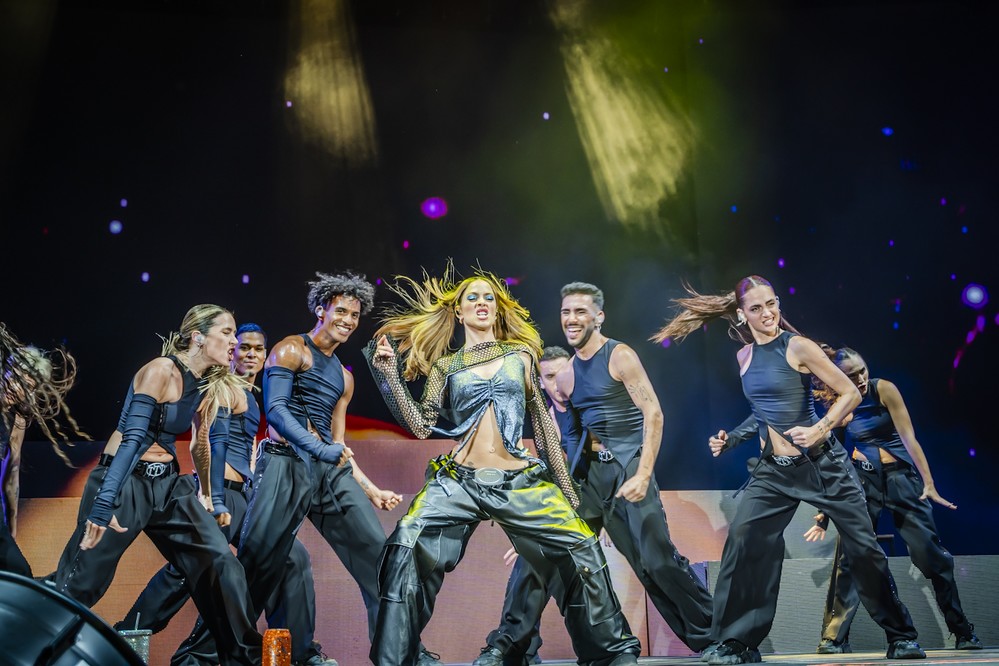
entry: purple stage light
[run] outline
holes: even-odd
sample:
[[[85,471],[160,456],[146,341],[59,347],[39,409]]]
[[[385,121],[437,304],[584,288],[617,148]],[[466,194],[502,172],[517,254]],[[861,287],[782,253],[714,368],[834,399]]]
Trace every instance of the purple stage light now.
[[[140,277],[141,281],[145,283],[149,282],[150,278],[150,274],[147,272],[143,272]]]
[[[894,245],[894,240],[892,239],[891,238],[888,242],[889,247],[893,247]]]
[[[672,342],[670,338],[667,338],[662,341],[661,346],[665,348],[669,348],[671,346]]]
[[[898,330],[900,326],[898,322],[893,322],[893,326],[892,324],[893,330]]]
[[[109,224],[109,230],[111,234],[115,235],[120,234],[123,228],[121,221],[117,220],[112,220]]]
[[[440,197],[431,197],[424,200],[421,204],[421,211],[424,216],[430,219],[437,219],[446,215],[448,211],[447,201]]]
[[[885,126],[885,127],[881,128],[881,133],[885,136],[892,136],[894,132],[893,128]]]
[[[291,108],[293,105],[291,101],[290,100],[286,100],[285,104],[286,108]]]
[[[988,302],[988,293],[984,286],[974,283],[970,283],[963,289],[961,297],[962,301],[965,305],[974,309],[982,309]]]
[[[244,274],[242,277],[242,284],[249,284],[250,280],[250,278],[248,274]]]
[[[376,285],[379,285],[379,287],[382,283],[382,279],[381,278],[377,278],[376,281]]]
[[[547,111],[543,113],[542,116],[544,120],[548,120],[550,119],[550,115]]]
[[[999,325],[999,314],[997,314],[994,320],[994,322],[998,327]]]
[[[410,244],[408,240],[404,240],[402,244],[403,249],[409,249]]]
[[[699,44],[703,44],[704,43],[704,39],[703,38],[699,38],[698,41]]]
[[[124,198],[120,199],[120,205],[122,208],[126,208],[128,204],[128,200]]]
[[[972,448],[970,449],[969,450],[969,456],[972,457],[976,457],[976,449]]]
[[[785,266],[785,262],[784,258],[779,258],[777,262],[778,267],[780,268],[784,268]]]
[[[952,281],[956,280],[956,274],[951,273],[950,278]]]
[[[669,68],[668,67],[664,67],[664,72],[667,73],[669,72]]]
[[[789,293],[790,295],[794,295],[796,292],[796,291],[795,287],[791,286],[793,287],[789,287]]]
[[[947,199],[942,197],[940,200],[940,205],[942,206],[946,206],[947,204]]]

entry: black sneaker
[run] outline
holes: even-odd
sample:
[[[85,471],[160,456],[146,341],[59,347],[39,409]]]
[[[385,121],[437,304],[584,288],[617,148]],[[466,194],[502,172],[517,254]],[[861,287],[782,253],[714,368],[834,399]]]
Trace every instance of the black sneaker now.
[[[625,653],[621,653],[610,662],[609,666],[637,666],[638,663],[636,654],[627,652]]]
[[[503,666],[504,654],[497,648],[489,646],[482,648],[479,656],[473,661],[471,666]]]
[[[926,654],[915,640],[897,640],[890,643],[886,655],[886,659],[922,659],[926,658]]]
[[[819,644],[816,650],[816,654],[835,654],[852,653],[852,648],[848,641],[838,641],[831,639],[822,639]]]
[[[956,637],[955,650],[979,650],[983,649],[983,645],[972,629],[969,635]]]
[[[759,663],[762,661],[761,656],[758,650],[744,645],[738,641],[732,640],[726,640],[723,644],[718,647],[711,655],[707,663],[713,666],[738,664],[747,663]]]
[[[422,647],[417,663],[417,666],[442,666],[440,659],[440,655],[436,653],[433,653]]]
[[[709,661],[711,656],[721,646],[721,642],[712,642],[705,648],[701,652],[700,657],[700,661],[705,662],[705,663]]]

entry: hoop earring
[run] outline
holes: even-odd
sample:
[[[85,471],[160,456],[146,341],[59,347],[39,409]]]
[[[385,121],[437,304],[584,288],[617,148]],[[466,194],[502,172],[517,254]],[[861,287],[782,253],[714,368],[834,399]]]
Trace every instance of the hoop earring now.
[[[747,322],[746,318],[743,315],[739,314],[741,315],[737,315],[737,326],[742,326],[746,324]]]

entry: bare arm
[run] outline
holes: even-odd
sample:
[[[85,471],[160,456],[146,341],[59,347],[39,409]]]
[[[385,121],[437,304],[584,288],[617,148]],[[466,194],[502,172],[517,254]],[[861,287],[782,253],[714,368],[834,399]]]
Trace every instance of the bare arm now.
[[[937,493],[929,465],[924,452],[915,435],[910,416],[903,399],[898,389],[893,383],[883,379],[878,382],[878,391],[882,403],[888,410],[894,425],[906,449],[910,455],[923,481],[924,489],[919,500],[929,499],[951,509],[957,509],[956,505],[943,498]]]
[[[643,413],[643,443],[638,468],[634,476],[623,483],[616,495],[632,502],[636,502],[644,498],[647,492],[661,444],[663,428],[663,415],[659,401],[644,369],[636,353],[628,345],[620,344],[611,352],[609,367],[611,376],[624,384],[635,405]]]
[[[19,494],[19,470],[23,440],[25,435],[26,423],[23,417],[16,415],[10,432],[9,443],[9,457],[5,466],[6,475],[4,478],[3,491],[8,512],[7,519],[11,536],[16,537]]]
[[[796,446],[808,447],[825,440],[834,425],[840,422],[860,404],[861,398],[859,391],[853,383],[828,357],[815,342],[801,336],[795,336],[789,341],[787,361],[800,372],[810,372],[837,393],[837,399],[829,408],[826,415],[812,426],[796,426],[784,432]]]

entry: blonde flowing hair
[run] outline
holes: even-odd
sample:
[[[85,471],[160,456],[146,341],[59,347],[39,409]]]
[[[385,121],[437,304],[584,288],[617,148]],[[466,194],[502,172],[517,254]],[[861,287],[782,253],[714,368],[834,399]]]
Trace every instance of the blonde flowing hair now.
[[[774,287],[769,281],[759,275],[751,275],[740,280],[733,291],[712,295],[700,294],[684,281],[683,286],[689,297],[672,299],[677,309],[677,313],[649,339],[659,344],[668,339],[681,341],[689,334],[703,327],[710,321],[721,318],[727,320],[729,325],[729,337],[744,344],[750,344],[754,340],[744,321],[740,322],[737,311],[741,306],[741,300],[745,293],[758,286]],[[779,323],[780,328],[795,333],[799,333],[786,319],[781,311]]]
[[[231,410],[235,405],[241,392],[252,385],[246,379],[233,373],[228,365],[214,365],[209,368],[202,377],[200,390],[203,396],[201,409],[203,421],[209,429],[218,415],[218,411],[222,406]],[[175,355],[182,352],[190,355],[194,332],[207,333],[219,317],[225,315],[234,316],[228,309],[213,304],[198,304],[189,309],[182,321],[179,330],[169,333],[163,340],[161,356]]]
[[[497,308],[497,316],[494,332],[497,340],[520,342],[527,346],[537,362],[542,352],[541,337],[531,320],[529,311],[513,298],[505,282],[491,273],[475,268],[472,276],[455,283],[453,263],[449,261],[441,278],[432,277],[423,269],[423,280],[419,282],[405,276],[396,276],[396,283],[388,288],[402,299],[403,305],[389,310],[375,334],[376,339],[386,335],[397,343],[399,352],[405,357],[404,377],[408,380],[428,374],[434,362],[452,350],[450,344],[456,332],[456,318],[455,309],[470,284],[478,280],[487,282],[494,291]]]
[[[9,432],[13,427],[15,421],[8,416],[21,417],[28,423],[36,423],[52,446],[54,451],[67,466],[73,466],[63,450],[61,445],[71,446],[70,434],[86,440],[92,439],[80,429],[65,401],[65,396],[75,381],[77,369],[75,360],[71,354],[62,348],[47,352],[30,345],[22,344],[0,321],[0,360],[2,367],[0,374],[0,412]]]

